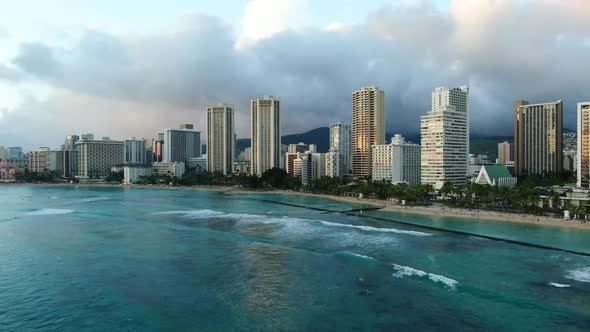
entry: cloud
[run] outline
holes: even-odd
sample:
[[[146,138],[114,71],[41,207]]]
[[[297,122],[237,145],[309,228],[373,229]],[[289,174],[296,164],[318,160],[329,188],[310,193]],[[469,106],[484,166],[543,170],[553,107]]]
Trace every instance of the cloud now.
[[[23,77],[23,73],[21,71],[14,67],[3,64],[0,63],[0,80],[5,80],[11,82],[15,82],[19,81],[24,78]]]
[[[46,100],[30,101],[0,118],[0,130],[6,139],[6,128],[20,128],[7,131],[19,137],[30,136],[42,142],[74,132],[93,131],[98,135],[118,137],[155,135],[158,130],[185,122],[194,123],[203,131],[206,106],[221,101],[235,104],[237,112],[238,136],[249,137],[249,99],[267,94],[281,96],[283,103],[283,133],[300,132],[341,120],[350,121],[352,91],[366,85],[377,85],[386,91],[387,130],[410,134],[419,133],[419,118],[430,109],[430,93],[437,86],[471,85],[470,103],[472,132],[476,134],[511,134],[513,125],[512,102],[522,97],[534,103],[564,99],[566,104],[566,126],[575,127],[574,108],[578,101],[590,99],[590,84],[587,78],[590,29],[587,18],[590,8],[590,2],[573,0],[566,5],[555,0],[521,1],[494,0],[484,1],[454,0],[444,11],[424,1],[399,7],[387,6],[371,12],[364,23],[333,29],[310,27],[296,31],[283,26],[260,36],[255,42],[240,48],[235,47],[242,35],[220,18],[196,14],[158,32],[132,36],[121,36],[95,30],[87,30],[75,45],[65,48],[38,43],[22,44],[10,67],[53,87],[56,91]],[[43,129],[34,130],[32,121],[27,119],[43,119]]]
[[[275,34],[286,30],[293,24],[302,20],[302,13],[304,12],[305,0],[252,0],[246,4],[244,16],[242,19],[242,32],[239,40],[237,44],[238,47],[244,47],[255,43],[263,39],[269,38]]]

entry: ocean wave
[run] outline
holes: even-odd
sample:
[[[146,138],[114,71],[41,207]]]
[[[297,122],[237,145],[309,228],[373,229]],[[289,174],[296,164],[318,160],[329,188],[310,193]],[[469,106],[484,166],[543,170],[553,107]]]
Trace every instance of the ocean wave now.
[[[393,266],[396,271],[393,275],[394,277],[401,278],[414,276],[421,277],[428,277],[432,281],[436,283],[441,283],[450,288],[454,290],[459,283],[458,281],[445,276],[426,272],[407,266],[399,265],[394,263]]]
[[[324,221],[319,221],[324,225],[334,227],[342,227],[358,229],[366,231],[381,232],[386,232],[400,234],[404,234],[418,236],[430,236],[433,234],[416,231],[412,231],[402,230],[391,228],[380,228],[368,226],[358,225],[346,224],[336,223]]]
[[[341,253],[345,255],[351,256],[365,260],[375,261],[379,261],[373,257],[357,253],[353,252],[346,251],[346,252]]]
[[[206,209],[200,210],[187,210],[171,211],[157,212],[153,214],[160,215],[180,215],[187,218],[196,219],[202,219],[223,216],[227,213]]]
[[[110,200],[112,198],[109,196],[100,196],[98,197],[93,197],[82,199],[81,198],[80,202],[94,202]]]
[[[566,275],[565,274],[565,278],[581,282],[590,283],[590,267],[584,267],[586,268],[581,268],[568,271]]]
[[[63,209],[57,209],[45,208],[43,209],[39,209],[39,210],[27,213],[27,215],[35,216],[44,215],[59,215],[73,213],[74,211],[75,210]]]
[[[228,213],[206,209],[200,209],[196,210],[167,211],[154,213],[161,215],[180,215],[186,218],[193,219],[221,218],[236,219],[243,222],[252,222],[268,224],[274,224],[279,223],[284,225],[287,224],[293,224],[314,222],[318,222],[325,226],[349,228],[366,231],[375,232],[382,232],[420,236],[429,236],[432,234],[421,232],[395,229],[391,228],[380,228],[368,226],[347,224],[335,223],[321,220],[303,219],[281,216],[259,215],[254,214],[232,213]]]
[[[559,288],[568,288],[572,286],[570,285],[557,283],[553,282],[549,282],[548,285],[553,286]]]

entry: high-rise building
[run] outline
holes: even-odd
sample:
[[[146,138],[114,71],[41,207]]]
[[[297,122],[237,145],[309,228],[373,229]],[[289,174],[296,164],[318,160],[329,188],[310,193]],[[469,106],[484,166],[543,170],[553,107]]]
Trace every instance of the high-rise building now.
[[[10,158],[10,152],[9,148],[2,146],[0,146],[0,160],[5,160]]]
[[[513,144],[508,142],[503,142],[498,144],[498,154],[499,164],[505,165],[509,163],[514,161],[514,151]]]
[[[9,158],[21,158],[23,155],[23,151],[21,147],[8,147],[9,153]]]
[[[64,172],[63,155],[63,150],[50,150],[48,152],[47,167],[48,171],[57,172],[55,173],[61,176]]]
[[[163,130],[163,161],[168,163],[173,162],[181,162],[188,165],[188,159],[202,156],[201,154],[200,132],[189,128],[193,125],[186,125],[181,125],[181,129],[167,129]]]
[[[586,188],[590,187],[590,102],[577,103],[577,186]]]
[[[563,104],[561,100],[555,102],[536,104],[530,104],[526,101],[520,100],[515,102],[515,126],[514,143],[515,171],[517,176],[527,175],[539,175],[551,173],[562,173],[563,167],[563,154],[562,150],[563,140],[562,134],[563,126]]]
[[[363,178],[371,175],[371,145],[385,144],[385,98],[384,91],[374,86],[372,87],[366,87],[352,93],[352,170],[355,177]]]
[[[48,147],[40,147],[39,149],[35,150],[29,152],[29,171],[33,173],[41,173],[49,170],[49,151],[50,151]]]
[[[152,163],[155,162],[162,162],[163,158],[164,135],[163,133],[159,133],[158,135],[158,139],[153,140],[152,143],[152,149],[151,147],[152,153]]]
[[[352,170],[352,134],[351,125],[340,122],[330,124],[330,149],[336,149],[340,155],[338,158],[339,166],[339,176],[347,176]]]
[[[421,183],[433,185],[436,189],[440,189],[446,181],[458,185],[462,185],[466,183],[469,147],[469,115],[468,102],[469,86],[462,86],[457,88],[450,89],[443,87],[436,88],[432,94],[432,107],[429,113],[421,117]]]
[[[295,153],[288,152],[285,157],[285,170],[289,175],[294,176],[295,176],[295,168],[294,166],[295,160],[299,159],[302,152],[293,152]]]
[[[207,107],[207,169],[211,172],[221,172],[227,175],[233,173],[235,139],[234,122],[234,110],[231,106],[223,104],[219,104],[216,106]]]
[[[391,140],[391,144],[375,145],[372,148],[372,176],[373,180],[378,181],[384,180],[393,183],[406,183],[411,186],[417,186],[420,182],[421,152],[420,145],[406,141],[403,136],[396,134]]]
[[[421,182],[421,146],[407,141],[403,137],[399,140],[392,139],[393,160],[392,169],[392,183],[396,184],[399,183],[406,183],[411,187],[418,186]]]
[[[265,96],[264,98],[251,100],[251,169],[252,174],[260,176],[269,169],[281,166],[281,139],[280,116],[280,98],[271,96]]]
[[[76,142],[81,138],[77,135],[67,135],[64,143],[62,147],[63,165],[63,176],[67,178],[73,177],[77,175],[77,161]]]
[[[295,144],[289,144],[287,150],[288,148],[287,153],[296,153],[313,152],[317,152],[317,145],[315,144],[306,144],[302,142]]]
[[[340,159],[341,155],[338,149],[332,148],[325,154],[325,172],[327,177],[337,178],[343,176],[341,167],[342,163]]]
[[[108,140],[94,140],[82,139],[76,142],[76,146],[78,162],[78,179],[82,182],[87,182],[92,179],[98,179],[105,178],[111,171],[111,167],[125,163],[125,142],[121,141]],[[87,138],[93,138],[93,136],[84,136]]]
[[[125,140],[125,164],[138,164],[142,165],[147,164],[146,157],[146,139],[137,139],[134,137]]]

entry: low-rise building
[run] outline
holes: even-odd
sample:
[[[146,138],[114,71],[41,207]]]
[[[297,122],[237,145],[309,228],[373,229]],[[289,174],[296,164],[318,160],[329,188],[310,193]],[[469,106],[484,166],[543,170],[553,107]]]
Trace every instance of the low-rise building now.
[[[189,158],[187,166],[189,170],[190,170],[195,174],[199,174],[208,171],[208,158],[206,155],[202,157],[190,158]]]
[[[509,171],[507,167],[503,165],[483,165],[480,170],[474,182],[478,184],[494,186],[503,187],[513,187],[517,182],[517,178],[512,176]]]
[[[248,160],[236,160],[234,163],[234,173],[237,174],[250,174],[250,161]]]
[[[185,171],[185,164],[182,162],[155,162],[152,166],[153,173],[160,175],[168,175],[172,177],[178,178],[182,177]]]
[[[124,175],[124,179],[123,184],[135,184],[141,182],[142,178],[148,177],[153,173],[152,167],[145,165],[128,165],[123,167]]]

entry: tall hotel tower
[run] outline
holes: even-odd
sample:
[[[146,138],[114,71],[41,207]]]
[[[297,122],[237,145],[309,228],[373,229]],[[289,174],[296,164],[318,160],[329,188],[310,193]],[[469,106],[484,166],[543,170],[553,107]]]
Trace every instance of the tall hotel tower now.
[[[207,170],[210,172],[221,172],[226,175],[233,173],[234,151],[234,112],[233,107],[225,104],[219,104],[216,106],[207,107]]]
[[[563,120],[563,104],[561,100],[554,102],[538,104],[530,104],[526,101],[520,100],[515,102],[515,124],[514,145],[515,171],[517,176],[527,175],[539,175],[551,173],[561,173],[563,169],[562,134]]]
[[[338,172],[339,176],[345,176],[349,174],[352,169],[352,136],[351,125],[345,123],[339,122],[330,124],[330,149],[333,151],[337,151],[338,155]]]
[[[200,157],[201,155],[200,132],[194,130],[192,124],[182,124],[179,129],[167,129],[163,130],[163,156],[162,158],[164,162],[183,162],[186,166],[190,158]]]
[[[577,103],[577,164],[577,186],[586,188],[590,187],[590,102]]]
[[[280,118],[280,98],[272,96],[265,96],[263,99],[251,99],[251,174],[260,176],[266,171],[272,168],[278,168],[281,164],[281,141]]]
[[[353,176],[360,178],[371,176],[372,158],[371,145],[385,144],[385,100],[384,91],[374,86],[372,87],[366,87],[352,93],[352,166]]]
[[[439,190],[445,182],[450,182],[456,185],[464,185],[466,181],[469,147],[469,113],[468,104],[469,86],[461,86],[453,89],[442,87],[436,88],[432,94],[432,108],[429,113],[421,117],[421,135],[422,139],[421,162],[421,184],[429,184]]]

